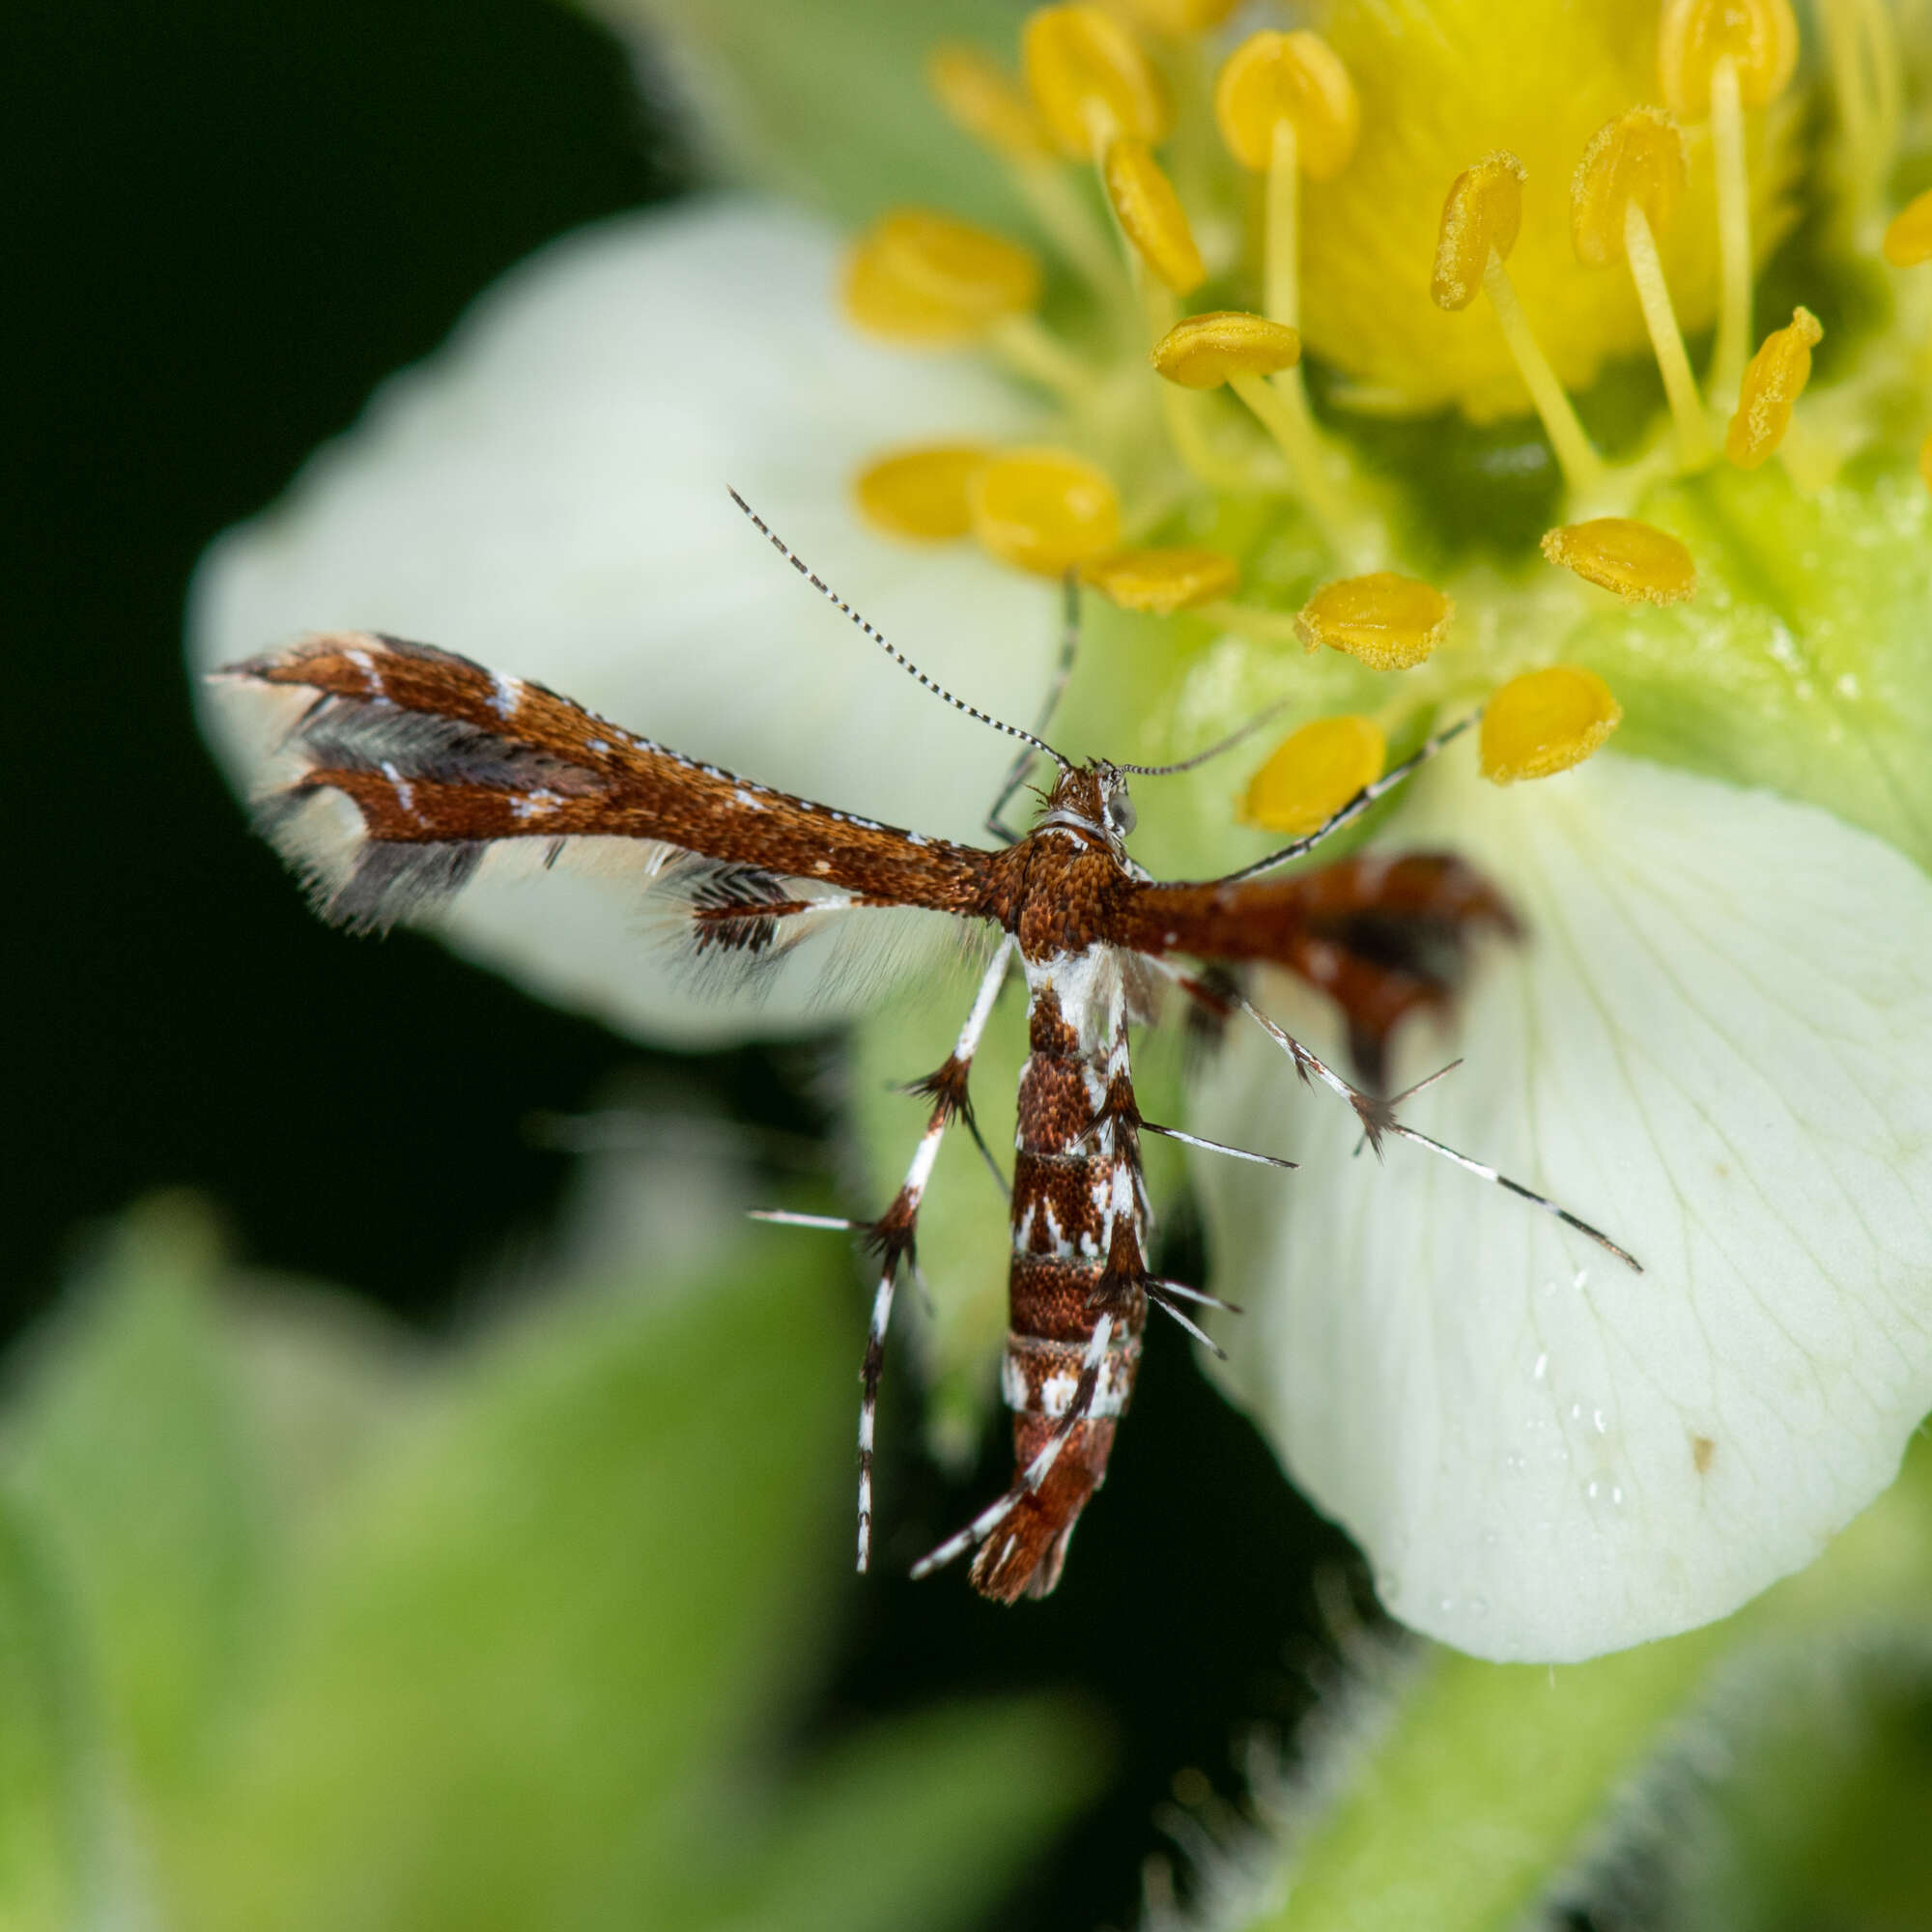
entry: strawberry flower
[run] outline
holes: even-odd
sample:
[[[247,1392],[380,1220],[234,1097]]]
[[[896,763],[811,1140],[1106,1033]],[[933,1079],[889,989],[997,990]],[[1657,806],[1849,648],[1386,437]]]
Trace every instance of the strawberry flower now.
[[[1399,1089],[1463,1057],[1403,1118],[1605,1228],[1645,1264],[1638,1274],[1497,1187],[1405,1145],[1352,1161],[1352,1117],[1301,1086],[1265,1036],[1234,1034],[1186,1106],[1198,1132],[1303,1162],[1293,1178],[1196,1161],[1217,1292],[1249,1311],[1226,1332],[1229,1383],[1312,1497],[1355,1534],[1394,1615],[1481,1657],[1579,1659],[1718,1619],[1814,1555],[1885,1487],[1932,1398],[1932,687],[1920,665],[1932,586],[1923,342],[1932,216],[1883,197],[1899,148],[1898,52],[1877,9],[1750,4],[1329,6],[1316,31],[1237,33],[1211,0],[1037,9],[1018,41],[927,47],[925,106],[827,91],[822,141],[786,139],[789,75],[727,10],[666,11],[738,141],[864,214],[850,239],[764,201],[712,199],[559,242],[485,299],[440,359],[385,390],[354,439],[318,458],[282,505],[215,548],[196,587],[196,661],[218,663],[312,628],[364,625],[429,638],[554,685],[673,745],[849,810],[971,838],[1007,763],[1007,743],[936,709],[765,554],[724,496],[726,482],[924,668],[988,711],[1029,723],[1051,678],[1061,578],[1081,578],[1089,615],[1055,741],[1147,764],[1184,758],[1284,699],[1281,739],[1143,788],[1137,854],[1158,876],[1215,877],[1316,823],[1445,722],[1483,707],[1485,718],[1368,828],[1378,848],[1446,847],[1481,865],[1518,907],[1528,939],[1481,958],[1453,1031],[1410,1028],[1392,1070]],[[558,879],[461,900],[452,944],[647,1038],[706,1039],[799,1026],[819,1009],[789,980],[759,1012],[700,1008],[638,941],[632,908]],[[932,1345],[942,1433],[965,1440],[990,1390],[1006,1241],[964,1156],[936,1182],[923,1246],[943,1311]],[[860,1067],[900,1077],[929,1062],[925,1005],[860,1027]],[[1263,975],[1255,998],[1323,1053],[1341,1053],[1336,1021],[1309,989]],[[862,1102],[883,1186],[917,1123]],[[910,87],[909,22],[894,16],[868,71]],[[985,1111],[1021,1051],[1011,1030],[980,1061]],[[936,201],[882,205],[904,157]]]

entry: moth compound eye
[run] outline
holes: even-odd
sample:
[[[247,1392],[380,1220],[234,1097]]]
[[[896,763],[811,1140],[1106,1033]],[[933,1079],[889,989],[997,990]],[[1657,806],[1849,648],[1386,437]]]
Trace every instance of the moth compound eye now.
[[[1135,830],[1137,823],[1137,811],[1125,788],[1122,786],[1112,791],[1106,800],[1105,814],[1110,831],[1119,837],[1125,837]]]

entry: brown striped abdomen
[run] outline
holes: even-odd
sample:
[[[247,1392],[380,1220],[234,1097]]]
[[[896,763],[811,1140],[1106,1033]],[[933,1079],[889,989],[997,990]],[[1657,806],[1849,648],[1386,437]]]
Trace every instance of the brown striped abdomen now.
[[[1002,1376],[1003,1396],[1012,1411],[1017,1481],[1062,1430],[1100,1317],[1112,1316],[1116,1340],[1108,1348],[1087,1418],[1075,1422],[1038,1490],[1026,1494],[980,1550],[971,1571],[975,1588],[1001,1602],[1046,1595],[1057,1584],[1074,1521],[1104,1475],[1118,1419],[1131,1396],[1145,1319],[1147,1208],[1126,1064],[1126,1017],[1117,977],[1075,974],[1059,986],[1043,969],[1032,971],[1031,1051],[1020,1079],[1012,1197],[1009,1327]],[[1098,994],[1065,1012],[1063,994]]]

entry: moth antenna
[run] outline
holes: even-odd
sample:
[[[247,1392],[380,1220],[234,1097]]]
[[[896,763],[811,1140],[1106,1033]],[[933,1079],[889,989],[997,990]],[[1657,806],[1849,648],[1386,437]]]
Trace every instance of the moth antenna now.
[[[1049,727],[1069,680],[1080,642],[1081,610],[1078,574],[1070,568],[1063,578],[1063,615],[1060,644],[1053,675],[1035,730],[1041,735]],[[1034,753],[1030,746],[1016,754],[985,821],[986,829],[1004,843],[1015,843],[1019,836],[1003,822],[1003,813],[1025,781]]]
[[[1295,701],[1291,695],[1265,707],[1235,731],[1204,750],[1183,760],[1158,766],[1131,764],[1115,764],[1113,768],[1121,773],[1142,776],[1170,776],[1187,772],[1207,763],[1241,743]]]
[[[764,537],[806,580],[896,663],[929,692],[979,722],[1019,740],[1054,759],[1063,772],[1072,770],[1071,762],[1037,735],[1001,720],[963,700],[922,670],[867,619],[809,567],[751,507],[734,488],[728,489],[733,501]]]
[[[1482,715],[1479,708],[1431,736],[1415,753],[1362,788],[1318,828],[1252,864],[1209,882],[1221,886],[1240,883],[1297,859],[1363,814],[1374,804],[1477,722]]]

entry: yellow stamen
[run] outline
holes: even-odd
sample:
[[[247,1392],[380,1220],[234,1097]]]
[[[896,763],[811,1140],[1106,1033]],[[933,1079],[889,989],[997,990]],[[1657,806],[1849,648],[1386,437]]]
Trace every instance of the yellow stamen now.
[[[1028,96],[999,64],[973,45],[948,42],[932,49],[924,69],[930,90],[955,125],[1003,159],[1021,165],[1052,154],[1052,140]]]
[[[1337,176],[1352,156],[1359,135],[1360,104],[1348,71],[1326,43],[1314,33],[1263,31],[1243,42],[1222,67],[1215,89],[1214,111],[1225,144],[1243,167],[1266,174],[1264,257],[1264,313],[1293,327],[1298,323],[1299,185],[1302,173],[1318,183]]]
[[[1052,448],[1024,448],[1000,453],[974,470],[967,481],[967,497],[974,535],[992,554],[1023,570],[1056,578],[1116,550],[1119,538],[1120,503],[1115,487],[1103,471],[1072,452]]]
[[[985,336],[1001,319],[1030,312],[1040,298],[1040,270],[1032,252],[995,234],[937,213],[906,208],[887,213],[859,239],[847,260],[843,291],[845,314],[861,329],[901,344],[940,347],[966,343]]]
[[[1175,294],[1185,297],[1207,280],[1206,268],[1180,202],[1170,181],[1144,143],[1125,136],[1109,144],[1105,156],[1102,181],[1122,229],[1148,267]]]
[[[1097,4],[1042,7],[1029,16],[1022,31],[1022,66],[1029,91],[1048,131],[1064,155],[1078,158],[1096,157],[1108,140],[1123,134],[1152,144],[1164,138],[1172,120],[1171,105],[1165,84],[1128,30]]]
[[[1800,49],[1798,26],[1788,0],[1665,0],[1659,35],[1659,73],[1666,105],[1680,120],[1694,121],[1708,111],[1713,77],[1720,60],[1734,62],[1743,107],[1763,107],[1781,94],[1792,78]]]
[[[1154,346],[1151,357],[1158,374],[1185,388],[1208,389],[1226,383],[1245,404],[1281,448],[1300,496],[1332,543],[1340,543],[1347,516],[1324,468],[1321,451],[1305,409],[1294,409],[1265,378],[1294,365],[1300,355],[1299,336],[1292,327],[1244,311],[1212,311],[1182,319]]]
[[[1592,671],[1574,666],[1559,666],[1515,677],[1490,698],[1481,724],[1479,759],[1482,774],[1499,785],[1548,777],[1582,762],[1601,748],[1620,720],[1623,712],[1604,680]]]
[[[1885,261],[1897,268],[1913,267],[1932,259],[1932,188],[1918,196],[1894,216],[1885,231],[1882,245]]]
[[[1046,387],[1076,408],[1093,402],[1095,386],[1093,375],[1079,357],[1045,328],[1034,315],[1016,314],[1003,317],[987,331],[986,342],[1016,375]]]
[[[1362,716],[1344,715],[1320,719],[1291,734],[1254,776],[1236,809],[1242,821],[1293,838],[1316,830],[1353,796],[1381,776],[1387,763],[1384,735],[1374,722]]]
[[[1272,164],[1275,125],[1286,118],[1295,128],[1300,167],[1312,181],[1324,182],[1339,174],[1352,156],[1359,132],[1360,105],[1347,69],[1326,43],[1314,33],[1263,31],[1243,42],[1222,67],[1215,90],[1214,109],[1224,141],[1235,157],[1251,172],[1263,172]]]
[[[1240,567],[1233,556],[1206,548],[1176,548],[1121,550],[1085,566],[1081,576],[1114,603],[1129,610],[1166,615],[1224,596],[1237,585]]]
[[[1185,318],[1167,332],[1151,351],[1152,365],[1162,377],[1186,388],[1208,389],[1230,382],[1236,375],[1264,376],[1293,365],[1300,355],[1300,339],[1293,328],[1245,311],[1211,311]]]
[[[1594,493],[1603,483],[1604,469],[1561,384],[1533,334],[1504,265],[1520,235],[1524,166],[1515,155],[1498,150],[1457,177],[1443,205],[1431,294],[1438,306],[1451,311],[1467,308],[1480,289],[1486,294],[1573,493]]]
[[[1918,472],[1928,491],[1932,491],[1932,432],[1928,434],[1921,443],[1918,455]]]
[[[1632,603],[1673,604],[1692,596],[1696,587],[1695,566],[1688,548],[1674,536],[1636,519],[1608,517],[1551,529],[1542,538],[1542,551],[1548,560]]]
[[[1006,70],[974,45],[943,43],[928,58],[926,75],[931,92],[955,125],[1009,164],[1016,185],[1040,225],[1096,293],[1109,302],[1118,301],[1125,293],[1110,239],[1061,166],[1058,152],[1027,94]]]
[[[1127,9],[1141,24],[1151,30],[1177,39],[1217,26],[1233,10],[1239,0],[1124,0]]]
[[[1814,10],[1826,41],[1837,120],[1833,157],[1841,186],[1855,205],[1861,207],[1879,194],[1896,148],[1902,108],[1902,81],[1906,68],[1886,0],[1825,0]]]
[[[1686,122],[1710,117],[1716,178],[1719,253],[1719,301],[1712,378],[1713,394],[1725,399],[1737,393],[1750,338],[1752,276],[1749,227],[1749,190],[1745,149],[1745,109],[1766,106],[1788,86],[1800,52],[1797,23],[1787,0],[1666,0],[1659,40],[1660,81],[1670,111]]]
[[[858,509],[868,524],[885,534],[921,541],[947,540],[966,534],[972,526],[966,487],[971,476],[991,453],[977,444],[938,444],[908,449],[875,461],[855,478],[854,491]]]
[[[1681,133],[1668,116],[1655,108],[1638,106],[1605,125],[1589,142],[1573,181],[1572,234],[1576,255],[1587,266],[1609,266],[1621,258],[1628,262],[1676,425],[1681,459],[1687,468],[1696,468],[1711,458],[1711,442],[1695,383],[1670,300],[1654,236],[1669,226],[1689,170]]]
[[[1815,316],[1802,306],[1794,310],[1791,324],[1769,334],[1744,372],[1738,408],[1729,424],[1724,452],[1731,463],[1743,469],[1757,469],[1778,447],[1790,424],[1793,405],[1810,378],[1811,349],[1822,338],[1823,330]]]
[[[1428,582],[1384,571],[1327,583],[1315,593],[1296,617],[1296,629],[1310,651],[1324,645],[1346,653],[1374,670],[1403,670],[1424,663],[1442,640],[1455,612],[1452,600]]]

